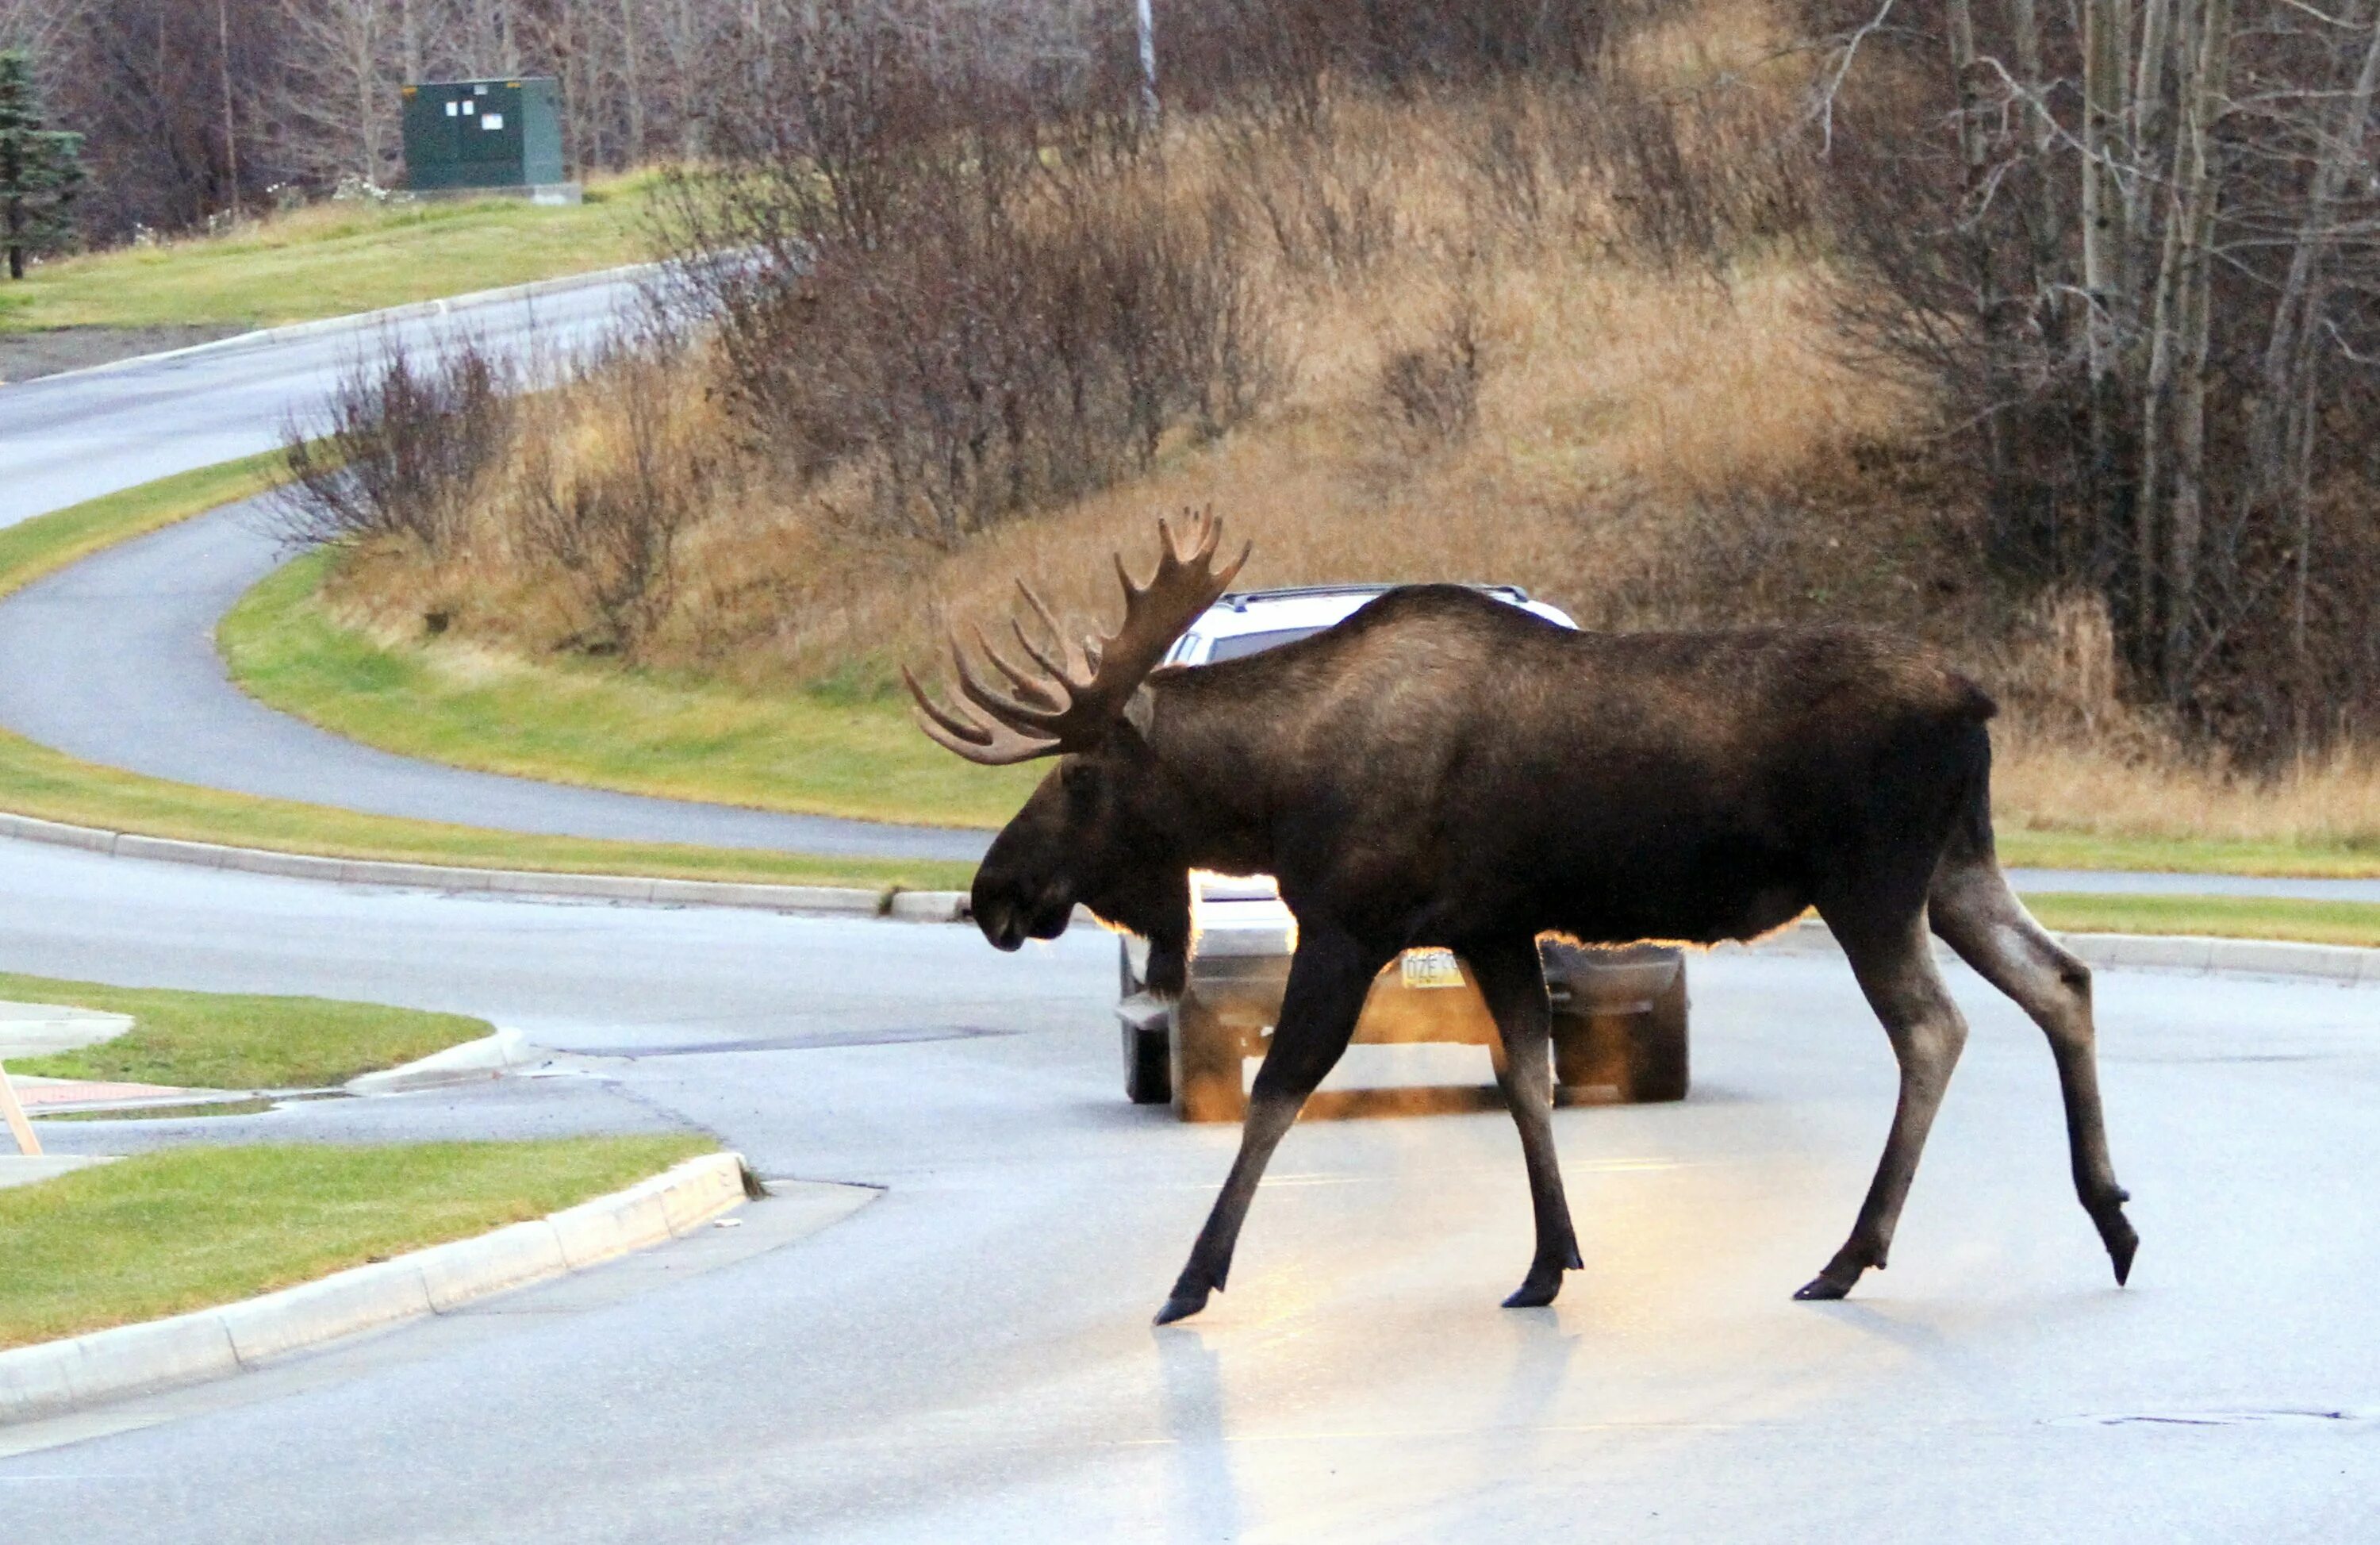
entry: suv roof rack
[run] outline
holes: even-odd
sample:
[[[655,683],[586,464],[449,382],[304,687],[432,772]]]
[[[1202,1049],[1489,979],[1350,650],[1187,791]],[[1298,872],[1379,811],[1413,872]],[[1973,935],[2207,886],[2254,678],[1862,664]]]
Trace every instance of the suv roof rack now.
[[[1217,604],[1236,611],[1245,611],[1251,602],[1337,595],[1379,595],[1400,586],[1384,584],[1326,584],[1227,592],[1219,598]],[[1517,604],[1526,604],[1530,599],[1527,591],[1520,586],[1507,584],[1470,584],[1466,588],[1507,598]]]

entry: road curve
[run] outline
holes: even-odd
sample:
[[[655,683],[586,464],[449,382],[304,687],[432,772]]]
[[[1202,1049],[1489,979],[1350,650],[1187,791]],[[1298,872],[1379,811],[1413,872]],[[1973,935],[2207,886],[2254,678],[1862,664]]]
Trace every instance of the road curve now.
[[[989,843],[984,833],[759,811],[544,784],[418,762],[357,745],[254,704],[229,685],[211,646],[214,621],[274,560],[274,545],[254,518],[230,509],[108,552],[15,595],[0,611],[0,724],[87,760],[192,784],[377,813],[538,833],[858,857],[974,861]],[[601,275],[334,322],[265,332],[212,346],[0,387],[0,526],[147,481],[272,448],[290,422],[311,412],[346,368],[387,338],[421,349],[467,335],[500,355],[565,354],[601,337],[637,294],[637,279]]]
[[[2380,1153],[2380,991],[2102,970],[2095,991],[2114,1153],[2146,1241],[2130,1290],[2118,1291],[2068,1184],[2054,1071],[2039,1033],[1961,969],[1952,981],[1975,1027],[1885,1272],[1840,1307],[1788,1299],[1849,1226],[1893,1105],[1892,1060],[1843,963],[1724,953],[1694,963],[1696,1094],[1681,1105],[1562,1110],[1554,1125],[1588,1262],[1550,1311],[1497,1309],[1526,1261],[1529,1205],[1511,1123],[1495,1114],[1301,1124],[1285,1141],[1249,1222],[1229,1291],[1200,1319],[1158,1332],[1148,1325],[1226,1167],[1235,1135],[1123,1102],[1111,1029],[1112,943],[1087,930],[1008,957],[961,928],[366,892],[0,843],[0,956],[12,968],[144,984],[333,993],[486,1014],[591,1058],[577,1075],[217,1120],[216,1140],[464,1135],[668,1122],[706,1127],[772,1174],[890,1187],[824,1233],[701,1271],[703,1242],[216,1385],[0,1433],[0,1486],[10,1545],[322,1539],[566,1541],[1277,1540],[2345,1539],[2362,1537],[2380,1482],[2380,1338],[2369,1311],[2380,1232],[2362,1225]],[[1342,1077],[1379,1076],[1362,1053],[1448,1053],[1468,1081],[1488,1076],[1476,1048],[1359,1048]],[[54,1144],[122,1148],[133,1126],[50,1124]],[[761,1201],[736,1237],[773,1227]]]
[[[0,386],[0,527],[155,479],[272,449],[293,417],[310,416],[346,367],[388,337],[415,349],[434,348],[449,337],[470,335],[494,352],[526,358],[534,349],[564,354],[604,335],[637,293],[636,279],[595,275],[542,286],[456,298],[450,302],[252,334],[200,347]]]
[[[216,620],[280,555],[263,511],[255,504],[230,506],[115,547],[46,578],[0,603],[0,724],[84,760],[192,785],[380,814],[534,833],[811,853],[974,862],[990,840],[980,832],[896,825],[678,801],[508,777],[408,759],[350,741],[255,702],[231,684],[212,640]]]

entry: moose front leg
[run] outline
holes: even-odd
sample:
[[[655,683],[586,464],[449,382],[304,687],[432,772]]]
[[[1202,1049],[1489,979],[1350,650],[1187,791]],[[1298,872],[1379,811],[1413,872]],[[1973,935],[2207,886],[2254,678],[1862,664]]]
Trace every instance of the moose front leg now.
[[[1223,1291],[1239,1232],[1269,1156],[1295,1120],[1309,1095],[1337,1062],[1352,1038],[1373,979],[1388,959],[1342,931],[1302,927],[1277,1025],[1250,1093],[1240,1148],[1228,1176],[1170,1297],[1155,1318],[1158,1325],[1172,1323],[1202,1310],[1211,1293]]]
[[[1466,950],[1464,956],[1499,1029],[1504,1051],[1497,1075],[1520,1136],[1535,1213],[1536,1249],[1523,1284],[1502,1302],[1505,1308],[1536,1308],[1550,1304],[1559,1293],[1564,1271],[1583,1268],[1559,1165],[1551,1125],[1552,1095],[1549,1008],[1541,959],[1534,938]]]

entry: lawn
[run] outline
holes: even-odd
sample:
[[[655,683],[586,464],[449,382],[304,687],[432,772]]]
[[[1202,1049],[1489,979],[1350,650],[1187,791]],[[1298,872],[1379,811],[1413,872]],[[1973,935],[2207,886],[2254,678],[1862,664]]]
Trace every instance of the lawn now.
[[[2104,870],[2164,871],[2329,878],[2380,878],[2380,855],[2363,846],[2323,846],[2282,841],[2231,841],[2112,835],[2024,829],[2003,823],[1996,834],[2000,861],[2009,866]]]
[[[816,694],[746,692],[717,685],[576,662],[536,663],[499,659],[468,646],[384,645],[327,615],[315,595],[330,554],[317,554],[289,564],[255,587],[218,627],[218,643],[236,682],[260,700],[360,741],[413,757],[553,781],[778,810],[949,826],[999,827],[1022,804],[1047,767],[979,768],[935,746],[915,728],[905,700],[855,700]]]
[[[0,1194],[0,1347],[25,1344],[228,1303],[398,1254],[530,1220],[624,1187],[716,1146],[700,1137],[671,1135],[385,1146],[264,1146],[181,1149],[125,1159]]]
[[[640,262],[653,253],[648,225],[654,175],[644,174],[590,183],[582,206],[539,207],[514,199],[397,204],[327,203],[249,223],[223,235],[194,237],[42,262],[20,283],[0,283],[0,332],[67,327],[207,323],[261,326],[330,317]]]
[[[136,1025],[123,1036],[96,1046],[11,1062],[14,1073],[45,1077],[119,1080],[209,1089],[294,1089],[335,1086],[360,1074],[392,1067],[492,1032],[492,1026],[479,1018],[337,1000],[116,987],[0,972],[0,1000],[65,1005],[132,1016]]]
[[[2261,897],[2181,896],[2059,893],[2025,895],[2025,904],[2045,926],[2062,931],[2151,934],[2193,934],[2380,947],[2380,905]]]
[[[839,858],[528,835],[379,816],[200,788],[94,765],[0,729],[0,809],[65,822],[163,836],[338,857],[505,869],[871,888],[964,889],[973,867],[963,863]],[[261,490],[272,482],[278,459],[270,454],[164,479],[0,529],[0,598],[96,550]]]

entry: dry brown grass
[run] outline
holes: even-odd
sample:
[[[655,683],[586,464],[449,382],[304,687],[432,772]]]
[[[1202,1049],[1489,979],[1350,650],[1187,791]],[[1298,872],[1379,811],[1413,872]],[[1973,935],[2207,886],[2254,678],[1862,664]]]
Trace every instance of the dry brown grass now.
[[[2361,748],[2350,748],[2292,764],[2275,775],[2249,775],[2179,756],[2152,760],[2110,754],[2099,748],[2017,733],[1998,737],[1994,777],[1995,803],[2004,827],[2113,838],[2241,845],[2380,854],[2380,769]]]
[[[1210,444],[1171,443],[1150,475],[977,536],[954,551],[882,534],[846,516],[861,498],[856,471],[798,488],[734,447],[737,431],[701,385],[709,362],[693,358],[674,397],[676,428],[722,449],[706,462],[701,513],[676,547],[677,602],[654,627],[641,658],[763,686],[840,680],[888,684],[893,662],[929,651],[951,622],[1002,613],[1011,575],[1026,572],[1087,623],[1111,604],[1106,554],[1146,551],[1158,514],[1208,504],[1257,543],[1251,584],[1448,578],[1522,582],[1598,621],[1740,612],[1745,577],[1702,561],[1735,525],[1767,525],[1813,481],[1836,481],[1848,446],[1886,444],[1905,433],[1924,405],[1857,379],[1828,356],[1815,328],[1816,273],[1782,254],[1726,274],[1665,272],[1575,238],[1597,219],[1592,188],[1572,185],[1532,230],[1483,215],[1466,151],[1480,128],[1462,105],[1393,106],[1363,101],[1341,109],[1333,134],[1345,142],[1390,147],[1366,170],[1394,194],[1395,248],[1362,274],[1316,275],[1274,254],[1262,273],[1295,375],[1264,420]],[[527,538],[541,489],[599,475],[625,454],[618,392],[578,389],[528,404],[519,437],[533,449],[479,492],[485,518],[443,559],[392,542],[358,550],[332,582],[341,611],[388,637],[419,637],[426,617],[489,648],[538,654],[582,642],[590,627],[571,578]],[[1459,310],[1476,319],[1476,423],[1454,443],[1415,442],[1384,421],[1383,368],[1398,352],[1430,346]],[[1177,156],[1177,174],[1214,161],[1213,147],[1191,143]]]
[[[2113,632],[2097,600],[2058,594],[2038,601],[1979,653],[1978,668],[2000,698],[2005,712],[1995,740],[1994,796],[2004,826],[2107,838],[2277,846],[2356,853],[2380,851],[2380,767],[2365,748],[2348,744],[2265,772],[2244,771],[2202,754],[2189,754],[2156,721],[2120,700]]]

